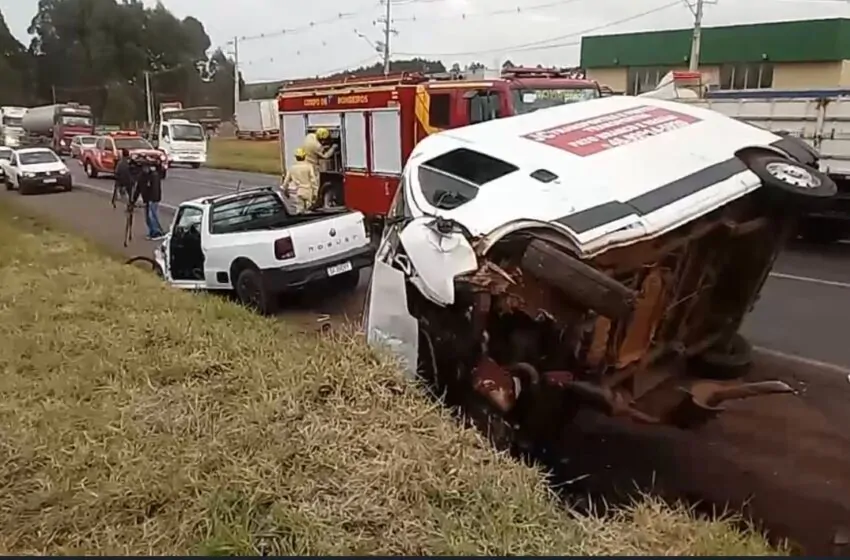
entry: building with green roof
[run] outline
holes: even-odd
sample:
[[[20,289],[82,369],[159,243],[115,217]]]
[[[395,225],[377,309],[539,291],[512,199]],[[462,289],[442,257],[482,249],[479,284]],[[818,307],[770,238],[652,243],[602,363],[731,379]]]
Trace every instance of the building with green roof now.
[[[838,18],[702,28],[700,67],[705,82],[722,89],[767,88],[800,89],[850,86],[850,19]],[[611,87],[614,91],[634,94],[654,88],[660,78],[671,70],[687,70],[690,52],[692,29],[676,29],[659,31],[583,37],[581,45],[581,64],[589,77]]]

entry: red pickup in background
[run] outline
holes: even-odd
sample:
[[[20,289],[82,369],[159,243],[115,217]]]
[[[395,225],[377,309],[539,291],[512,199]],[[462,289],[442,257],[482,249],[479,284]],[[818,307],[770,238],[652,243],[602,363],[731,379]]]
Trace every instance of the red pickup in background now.
[[[113,174],[117,162],[120,158],[123,149],[127,149],[131,154],[150,155],[159,155],[162,161],[162,177],[165,178],[167,167],[167,157],[164,152],[155,148],[135,131],[118,131],[97,138],[94,147],[85,148],[82,153],[81,162],[87,175],[92,178],[96,178],[101,174]]]

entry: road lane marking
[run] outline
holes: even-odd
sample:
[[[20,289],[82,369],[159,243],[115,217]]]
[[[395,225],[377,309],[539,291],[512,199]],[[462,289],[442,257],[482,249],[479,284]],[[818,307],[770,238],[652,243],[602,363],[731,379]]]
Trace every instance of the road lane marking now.
[[[804,357],[796,354],[787,353],[759,346],[753,346],[753,349],[760,353],[789,361],[800,363],[808,366],[815,367],[850,376],[850,368],[831,363]]]
[[[850,288],[850,283],[822,279],[788,274],[771,272],[769,275],[775,278],[805,282],[843,288]]]

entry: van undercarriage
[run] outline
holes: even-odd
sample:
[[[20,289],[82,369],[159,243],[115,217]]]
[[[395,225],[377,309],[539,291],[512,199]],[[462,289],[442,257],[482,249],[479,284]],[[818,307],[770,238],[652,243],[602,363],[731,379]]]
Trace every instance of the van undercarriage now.
[[[780,207],[770,206],[756,191],[659,238],[608,251],[586,262],[575,257],[567,247],[566,238],[546,229],[526,229],[508,235],[480,255],[478,270],[455,278],[455,303],[445,308],[433,304],[408,283],[409,309],[419,322],[419,371],[437,390],[485,422],[493,438],[540,442],[556,436],[581,406],[591,406],[612,415],[628,417],[643,422],[693,427],[717,414],[726,400],[763,394],[792,392],[791,388],[780,382],[743,383],[736,379],[746,370],[748,353],[736,365],[734,355],[745,342],[736,332],[754,303],[783,244],[795,232],[796,220]],[[730,366],[718,377],[708,366]],[[726,363],[709,358],[713,355],[725,356]]]

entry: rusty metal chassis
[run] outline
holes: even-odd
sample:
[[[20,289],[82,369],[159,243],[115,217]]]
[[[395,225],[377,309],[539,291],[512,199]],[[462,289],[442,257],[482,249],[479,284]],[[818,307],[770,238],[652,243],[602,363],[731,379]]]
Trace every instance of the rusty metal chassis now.
[[[535,431],[569,420],[579,405],[591,405],[611,415],[623,415],[642,422],[693,425],[716,415],[723,400],[791,390],[775,383],[751,384],[710,382],[689,377],[683,359],[700,353],[733,335],[756,299],[785,240],[794,232],[794,221],[779,209],[767,210],[755,192],[692,223],[653,240],[606,252],[585,264],[556,245],[555,233],[527,230],[509,235],[481,257],[479,270],[456,281],[457,303],[449,308],[425,306],[417,312],[425,342],[436,362],[433,366],[436,384],[462,401],[482,401],[509,426]],[[418,307],[422,300],[413,298],[412,305]]]

